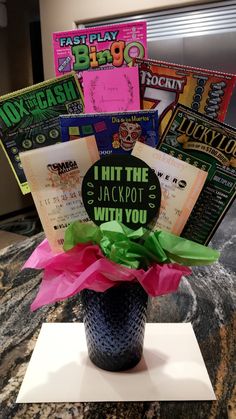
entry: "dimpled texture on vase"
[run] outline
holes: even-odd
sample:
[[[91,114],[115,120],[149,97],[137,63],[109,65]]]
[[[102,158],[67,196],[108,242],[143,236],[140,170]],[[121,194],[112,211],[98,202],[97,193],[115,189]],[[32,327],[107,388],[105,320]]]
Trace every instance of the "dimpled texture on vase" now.
[[[104,292],[97,292],[90,290],[86,290],[82,291],[82,301],[84,309],[84,324],[89,357],[94,364],[103,369],[111,371],[119,371],[128,369],[134,367],[140,360],[142,356],[144,335],[147,310],[148,296],[139,283],[127,282],[111,288]]]

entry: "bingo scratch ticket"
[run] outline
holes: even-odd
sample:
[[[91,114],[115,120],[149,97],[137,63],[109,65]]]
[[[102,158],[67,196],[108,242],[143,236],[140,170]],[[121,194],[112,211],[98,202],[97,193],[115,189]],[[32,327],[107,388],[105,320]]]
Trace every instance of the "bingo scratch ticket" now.
[[[165,62],[146,59],[134,58],[133,64],[139,67],[141,90],[141,108],[146,109],[158,109],[160,124],[160,134],[162,134],[170,118],[177,103],[185,105],[212,118],[220,121],[224,121],[227,109],[236,80],[236,76],[231,74],[174,64]]]
[[[164,133],[160,146],[160,150],[192,165],[208,172],[207,180],[190,216],[181,235],[186,238],[202,244],[207,244],[213,235],[224,216],[235,198],[236,174],[236,131],[235,129],[192,110],[182,105],[178,105]]]
[[[138,57],[142,58],[146,56],[147,43],[146,28],[146,22],[134,22],[130,23],[111,25],[61,32],[57,32],[53,34],[54,63],[56,76],[64,74],[72,70],[76,71],[80,80],[82,79],[82,72],[85,70],[93,70],[103,68],[109,68],[126,66],[131,62],[134,57]]]

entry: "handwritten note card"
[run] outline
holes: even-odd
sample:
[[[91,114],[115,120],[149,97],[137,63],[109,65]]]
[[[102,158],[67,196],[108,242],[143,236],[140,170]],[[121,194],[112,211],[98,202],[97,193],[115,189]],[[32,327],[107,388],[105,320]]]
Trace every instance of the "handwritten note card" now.
[[[128,68],[121,68],[109,70],[89,71],[85,71],[83,74],[84,91],[85,103],[85,113],[93,113],[117,111],[140,110],[139,79],[137,66],[132,68],[126,67]]]

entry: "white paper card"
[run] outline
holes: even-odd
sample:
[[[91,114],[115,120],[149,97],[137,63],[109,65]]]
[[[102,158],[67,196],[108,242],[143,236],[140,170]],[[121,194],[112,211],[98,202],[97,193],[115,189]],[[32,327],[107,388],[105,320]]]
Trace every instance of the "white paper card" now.
[[[44,323],[42,327],[30,361],[16,403],[49,402],[78,402],[101,401],[129,401],[194,400],[215,400],[215,395],[197,342],[194,332],[190,323],[147,323],[146,326],[143,358],[135,368],[124,372],[108,372],[94,366],[88,357],[83,323]]]

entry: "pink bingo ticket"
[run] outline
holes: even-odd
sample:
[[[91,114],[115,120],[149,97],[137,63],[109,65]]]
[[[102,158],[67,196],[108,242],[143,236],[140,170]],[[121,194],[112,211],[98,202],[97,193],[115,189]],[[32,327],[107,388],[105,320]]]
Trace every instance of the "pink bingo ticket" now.
[[[53,43],[55,71],[56,77],[75,70],[81,80],[83,70],[93,70],[103,68],[123,67],[130,64],[133,58],[142,58],[147,56],[147,45],[146,22],[133,22],[128,23],[94,27],[85,29],[79,29],[62,32],[57,32],[53,34]]]

